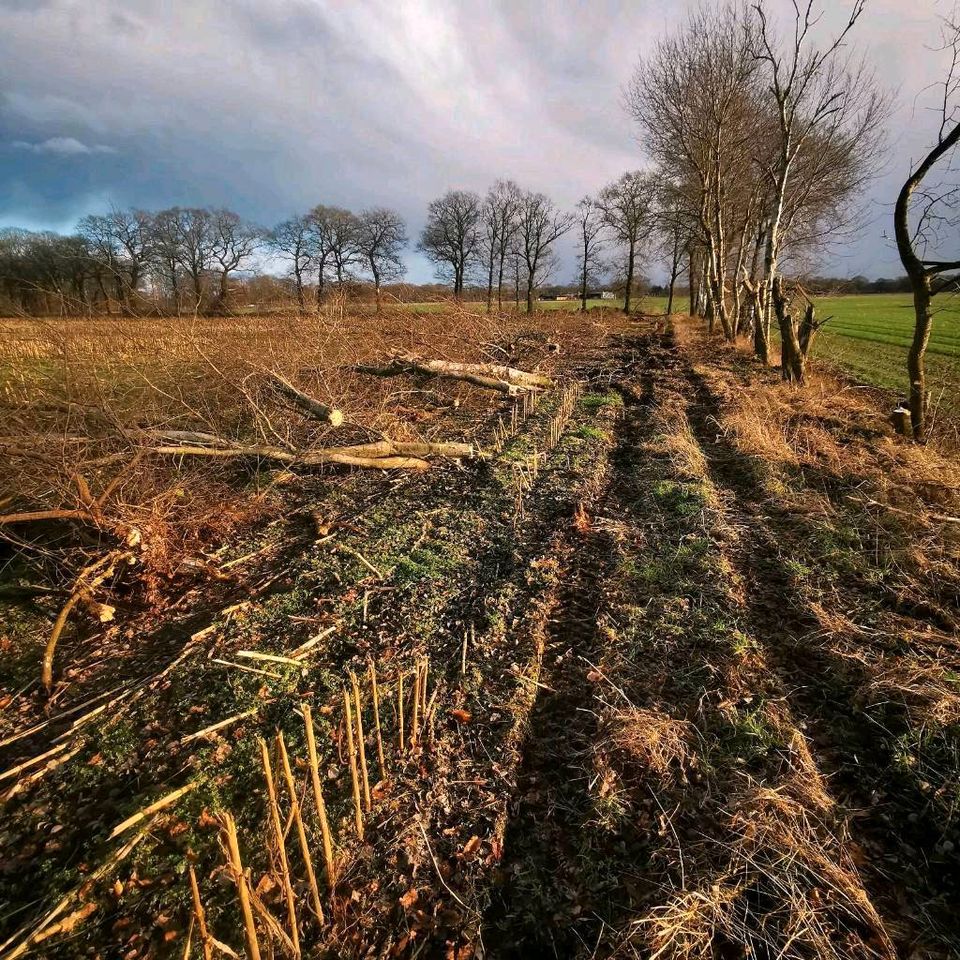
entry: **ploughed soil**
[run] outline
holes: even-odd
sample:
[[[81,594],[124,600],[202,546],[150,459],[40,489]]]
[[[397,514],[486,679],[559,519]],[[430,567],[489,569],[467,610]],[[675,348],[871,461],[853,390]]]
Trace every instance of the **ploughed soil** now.
[[[905,443],[886,424],[889,398],[821,370],[796,390],[740,352],[706,339],[688,319],[645,318],[623,325],[597,347],[565,361],[565,384],[507,417],[507,429],[489,459],[396,478],[302,479],[287,492],[283,511],[222,556],[222,576],[95,636],[69,635],[57,655],[71,666],[52,706],[27,680],[38,646],[23,647],[28,628],[9,629],[2,739],[4,814],[0,829],[0,957],[200,957],[250,953],[238,884],[247,896],[262,956],[790,958],[945,957],[960,955],[960,466],[946,453]],[[244,880],[227,863],[223,814],[236,818]],[[320,782],[332,836],[333,877],[327,871],[314,782]],[[261,741],[272,766],[285,858],[274,833]],[[318,761],[312,768],[303,705],[311,707]],[[278,733],[288,754],[293,797],[286,786]],[[203,905],[202,923],[191,894],[191,870]],[[9,621],[34,614],[9,605]]]

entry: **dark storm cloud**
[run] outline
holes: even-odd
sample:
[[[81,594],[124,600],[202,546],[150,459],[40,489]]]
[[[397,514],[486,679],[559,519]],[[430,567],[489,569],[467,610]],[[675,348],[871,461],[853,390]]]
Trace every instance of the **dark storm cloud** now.
[[[351,206],[387,204],[398,208],[417,231],[428,199],[450,186],[482,190],[495,178],[507,175],[568,205],[624,170],[642,165],[642,154],[620,105],[620,92],[639,55],[682,16],[682,3],[660,0],[625,5],[620,0],[466,3],[449,0],[235,0],[183,0],[165,5],[146,0],[0,0],[0,223],[67,228],[82,214],[114,204],[154,208],[174,204],[223,204],[265,224],[320,202]],[[892,123],[893,154],[888,177],[873,188],[878,200],[887,196],[923,137],[912,129],[927,118],[911,115],[912,97],[935,77],[934,67],[916,51],[935,39],[934,14],[947,11],[939,0],[919,0],[908,8],[898,0],[872,0],[858,36],[890,85],[902,84],[909,101]],[[836,268],[837,272],[896,273],[895,259],[881,237],[885,209],[876,202],[869,208],[876,222]],[[411,254],[414,278],[427,280],[430,270]]]

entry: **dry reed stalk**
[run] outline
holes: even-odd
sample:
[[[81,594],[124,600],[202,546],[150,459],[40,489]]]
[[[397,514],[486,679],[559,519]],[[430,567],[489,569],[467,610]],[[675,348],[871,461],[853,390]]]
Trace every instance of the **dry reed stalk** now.
[[[46,774],[67,762],[80,752],[81,746],[57,755],[43,766],[27,775],[20,778],[4,794],[0,795],[0,804],[6,803],[13,797],[33,783],[43,778]]]
[[[419,713],[421,694],[421,672],[419,664],[415,669],[414,674],[414,684],[410,740],[409,744],[411,748],[415,748],[417,743],[419,731]]]
[[[211,662],[245,672],[277,679],[283,679],[283,675],[272,671],[263,670],[235,663],[234,662],[218,658],[211,658]]]
[[[241,650],[237,652],[236,656],[248,659],[259,660],[283,664],[298,666],[302,666],[298,661],[286,656],[263,653],[256,651]]]
[[[405,748],[404,727],[403,681],[403,673],[398,675],[398,729],[399,747],[402,752]]]
[[[320,642],[337,629],[334,625],[321,631],[316,635],[289,653],[288,656],[293,659],[299,660],[301,658]]]
[[[369,669],[374,709],[374,720],[377,744],[378,758],[382,778],[386,779],[385,759],[383,745],[381,728],[380,715],[379,693],[375,663],[371,657],[369,664]]]
[[[285,743],[282,733],[278,731],[276,741],[282,765],[286,787],[290,796],[291,809],[297,831],[301,852],[307,874],[315,911],[318,921],[322,924],[325,920],[308,840],[302,818],[300,805]]]
[[[0,781],[6,780],[18,775],[22,771],[43,761],[67,749],[70,743],[63,743],[58,746],[51,749],[28,760],[24,761],[0,774]]]
[[[239,847],[235,822],[231,813],[225,811],[222,815],[222,825],[231,872],[236,887],[244,925],[245,937],[247,946],[248,960],[260,960],[261,956],[256,928],[254,921],[247,880],[243,868]]]
[[[168,794],[132,815],[116,826],[111,833],[109,839],[112,839],[149,816],[160,811],[173,804],[183,796],[189,793],[198,786],[198,782],[193,782]]]
[[[200,938],[203,960],[212,960],[213,954],[211,941],[206,921],[206,917],[201,898],[198,883],[193,865],[188,865],[194,916]]]
[[[365,749],[365,740],[362,722],[362,713],[359,689],[356,677],[352,671],[349,673],[355,707],[358,744],[358,748],[363,787],[365,808],[367,813],[371,812],[372,805]]]
[[[362,842],[364,836],[363,821],[362,817],[360,791],[357,763],[355,753],[352,715],[350,703],[350,695],[345,686],[343,692],[345,723],[347,735],[349,760],[352,782],[355,820],[358,837]]]
[[[285,847],[284,832],[267,744],[261,737],[259,743],[267,792],[268,806],[279,860],[281,885],[284,893],[287,909],[291,940],[296,957],[300,957],[299,934],[295,898],[291,880],[289,864]]]
[[[429,659],[424,659],[422,666],[421,697],[421,715],[425,722],[426,716],[428,682],[429,666]]]
[[[193,741],[211,733],[216,732],[238,721],[257,714],[257,708],[251,708],[251,709],[204,728],[194,733],[181,738],[180,744],[185,744]]]
[[[328,821],[326,808],[321,785],[311,709],[308,704],[303,704],[302,708],[304,719],[308,752],[308,756],[316,808],[321,830],[327,879],[330,891],[332,896],[335,887],[335,865],[333,855],[331,834]]]

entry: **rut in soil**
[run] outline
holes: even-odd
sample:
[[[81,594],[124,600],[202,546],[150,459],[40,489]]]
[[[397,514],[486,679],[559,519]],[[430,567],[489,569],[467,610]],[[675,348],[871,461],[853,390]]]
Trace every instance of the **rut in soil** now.
[[[606,385],[622,395],[626,411],[619,423],[605,488],[590,509],[589,525],[571,535],[571,561],[544,647],[538,696],[530,715],[515,799],[504,839],[504,855],[495,892],[484,922],[483,940],[488,958],[565,957],[591,953],[604,926],[598,918],[617,913],[624,882],[639,872],[635,856],[616,836],[597,828],[592,756],[600,725],[592,667],[602,658],[601,637],[597,626],[613,552],[603,521],[620,519],[623,513],[617,497],[619,467],[632,451],[652,393],[649,355],[652,344],[650,337],[625,337],[617,340],[618,374]]]
[[[926,797],[919,791],[916,780],[900,776],[890,748],[899,733],[906,731],[907,717],[888,712],[887,724],[901,722],[904,730],[889,729],[878,736],[877,720],[861,708],[862,691],[869,687],[871,677],[818,642],[821,626],[786,565],[800,532],[788,510],[771,503],[761,487],[754,459],[738,450],[720,428],[720,405],[706,381],[685,362],[683,372],[692,392],[688,416],[692,431],[707,460],[711,481],[718,492],[731,526],[739,532],[739,547],[729,559],[744,582],[749,630],[761,643],[785,690],[792,712],[810,740],[818,764],[829,779],[832,792],[848,812],[851,837],[872,854],[862,873],[868,892],[892,930],[900,929],[911,942],[920,935],[902,910],[904,866],[927,904],[950,902],[944,891],[952,891],[960,899],[960,862],[947,863],[934,854],[942,832]],[[955,911],[933,911],[931,919],[946,942],[960,943]]]

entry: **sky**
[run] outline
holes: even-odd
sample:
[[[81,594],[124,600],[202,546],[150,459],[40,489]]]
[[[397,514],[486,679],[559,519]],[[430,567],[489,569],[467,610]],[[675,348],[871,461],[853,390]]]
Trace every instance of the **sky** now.
[[[422,228],[428,201],[451,187],[483,191],[501,176],[546,193],[565,208],[645,160],[642,145],[623,108],[622,91],[639,61],[694,5],[681,0],[90,0],[0,0],[0,225],[69,231],[81,216],[119,207],[225,206],[264,226],[321,203],[357,209],[384,204],[401,212],[414,238]],[[930,85],[944,74],[943,56],[928,49],[938,41],[937,17],[951,13],[955,0],[870,0],[852,39],[855,47],[875,66],[880,83],[896,95],[884,168],[869,189],[859,234],[851,243],[825,257],[821,272],[836,276],[896,276],[903,272],[889,239],[892,202],[910,164],[935,132]],[[409,280],[430,282],[434,269],[411,249],[406,256]],[[824,0],[824,34],[846,14],[850,0]],[[575,269],[568,244],[555,280],[569,282]],[[789,0],[767,0],[773,11],[788,12]]]

